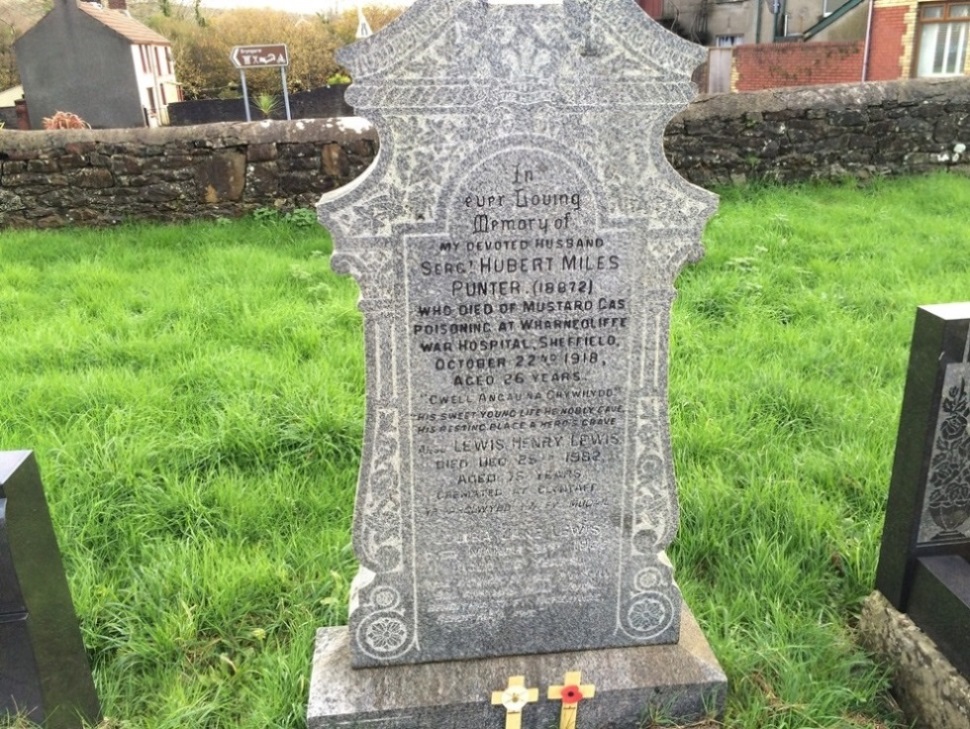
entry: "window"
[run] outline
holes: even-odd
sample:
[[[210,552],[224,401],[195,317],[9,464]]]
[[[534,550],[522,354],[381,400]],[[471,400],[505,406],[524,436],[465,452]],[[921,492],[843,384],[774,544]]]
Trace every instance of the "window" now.
[[[920,5],[919,13],[918,49],[916,75],[921,77],[962,75],[965,69],[968,39],[970,28],[970,1]]]

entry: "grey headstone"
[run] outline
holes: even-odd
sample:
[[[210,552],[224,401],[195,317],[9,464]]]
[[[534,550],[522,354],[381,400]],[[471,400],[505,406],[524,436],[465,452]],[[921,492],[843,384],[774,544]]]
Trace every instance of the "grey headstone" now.
[[[666,383],[668,319],[676,273],[684,262],[699,256],[701,228],[717,204],[713,195],[688,184],[670,167],[662,153],[663,127],[693,96],[690,74],[705,52],[655,25],[631,0],[528,4],[475,0],[420,0],[385,32],[355,45],[342,57],[355,79],[347,98],[379,130],[382,148],[374,167],[350,189],[321,200],[320,215],[335,236],[334,268],[352,273],[361,285],[366,330],[368,413],[354,530],[354,548],[361,565],[351,607],[352,649],[356,666],[677,642],[681,599],[663,551],[675,535],[678,517],[667,423]]]
[[[380,132],[381,150],[373,166],[349,187],[321,199],[320,218],[335,236],[334,269],[352,274],[360,284],[365,325],[367,416],[353,534],[360,569],[353,584],[346,652],[319,648],[311,689],[310,726],[346,726],[324,715],[336,695],[361,694],[345,681],[396,682],[391,667],[442,661],[421,673],[424,690],[448,704],[443,686],[478,675],[479,713],[495,714],[487,699],[497,672],[529,669],[528,655],[543,657],[544,675],[595,668],[591,649],[644,651],[653,646],[676,646],[686,618],[665,550],[676,533],[678,511],[669,440],[666,391],[669,314],[677,271],[702,253],[699,236],[717,198],[679,178],[662,154],[662,130],[695,94],[689,77],[705,52],[660,28],[630,0],[566,0],[525,3],[493,0],[418,0],[395,24],[347,50],[342,59],[355,79],[347,98]],[[342,721],[373,721],[375,726],[461,726],[461,700],[443,712],[408,718],[386,706]],[[723,674],[696,651],[684,649],[683,658],[706,682],[715,706],[723,692]],[[636,689],[640,711],[663,692],[650,681]],[[356,671],[351,679],[333,663],[347,652]],[[695,711],[703,692],[689,690]]]
[[[35,459],[30,451],[0,452],[0,723],[5,716],[20,713],[50,729],[80,729],[85,723],[97,723],[100,715],[99,701],[93,683]]]

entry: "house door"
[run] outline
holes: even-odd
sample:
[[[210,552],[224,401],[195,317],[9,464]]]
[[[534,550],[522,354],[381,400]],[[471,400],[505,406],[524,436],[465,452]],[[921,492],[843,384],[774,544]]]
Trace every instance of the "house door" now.
[[[708,93],[727,93],[731,91],[732,47],[717,47],[709,49]]]

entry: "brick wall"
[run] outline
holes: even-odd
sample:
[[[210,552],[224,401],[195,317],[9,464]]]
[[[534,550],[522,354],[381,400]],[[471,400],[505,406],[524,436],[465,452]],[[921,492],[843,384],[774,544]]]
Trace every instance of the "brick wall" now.
[[[873,80],[903,79],[913,77],[914,50],[918,20],[917,16],[919,4],[916,0],[875,0],[873,14],[872,41],[876,56],[880,56],[877,70],[871,62],[870,67],[873,71],[878,70],[879,76],[872,72],[869,77]]]
[[[874,81],[891,80],[910,77],[909,69],[902,67],[904,52],[903,40],[907,33],[907,25],[906,20],[907,8],[903,6],[889,7],[876,6],[873,11],[871,50],[867,79]]]
[[[353,126],[355,120],[305,120],[289,122],[227,123],[184,128],[46,132],[0,131],[0,227],[42,228],[73,224],[105,225],[128,219],[173,221],[241,215],[260,207],[312,207],[324,192],[353,180],[375,158],[377,137],[369,126]],[[970,77],[954,79],[839,85],[716,95],[698,100],[669,124],[664,148],[673,166],[690,181],[706,188],[768,179],[785,183],[819,179],[868,178],[947,169],[970,176]]]
[[[734,91],[754,91],[772,88],[857,82],[861,80],[864,51],[864,41],[830,42],[755,44],[734,47]]]

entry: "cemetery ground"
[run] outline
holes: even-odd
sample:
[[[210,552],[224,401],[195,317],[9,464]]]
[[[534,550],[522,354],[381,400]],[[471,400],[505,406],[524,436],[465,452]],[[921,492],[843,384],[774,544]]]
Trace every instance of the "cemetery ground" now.
[[[330,240],[312,219],[264,212],[247,220],[52,232],[4,232],[0,238],[0,449],[35,449],[109,728],[303,727],[315,628],[345,623],[353,557],[348,541],[363,422],[363,350],[356,284],[329,271]],[[680,274],[672,328],[669,401],[681,507],[681,528],[671,551],[680,586],[732,682],[724,726],[747,729],[905,727],[888,694],[886,672],[855,645],[852,634],[861,601],[872,589],[915,308],[919,304],[966,300],[970,284],[969,179],[943,175],[873,183],[722,190],[722,207],[705,232],[706,257]],[[482,686],[483,702],[497,686]]]

